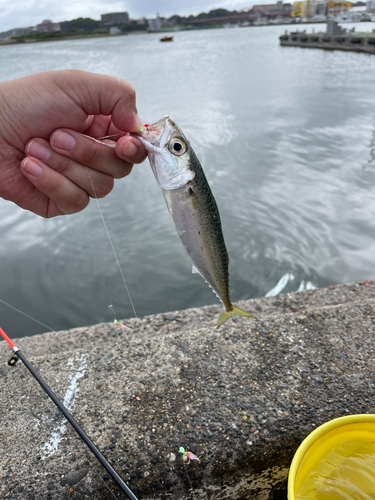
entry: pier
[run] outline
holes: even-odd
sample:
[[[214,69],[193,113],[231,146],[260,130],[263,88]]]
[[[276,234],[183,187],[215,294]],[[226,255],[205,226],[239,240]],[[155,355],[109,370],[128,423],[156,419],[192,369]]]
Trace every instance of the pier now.
[[[340,27],[337,22],[332,20],[327,22],[327,29],[326,33],[315,33],[307,34],[306,31],[286,33],[280,37],[280,46],[290,46],[308,48],[314,48],[328,50],[340,50],[362,52],[375,54],[375,30],[371,33],[357,33],[353,30],[349,31]]]

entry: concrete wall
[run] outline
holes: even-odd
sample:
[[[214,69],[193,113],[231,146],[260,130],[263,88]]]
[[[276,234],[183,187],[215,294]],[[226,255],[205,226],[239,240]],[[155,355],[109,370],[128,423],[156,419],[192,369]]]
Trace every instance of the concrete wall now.
[[[317,48],[329,50],[341,50],[372,53],[375,54],[375,36],[360,36],[353,34],[352,36],[346,35],[332,36],[320,33],[315,34],[295,33],[282,35],[280,38],[280,45],[285,46],[296,46],[306,48]]]
[[[375,413],[375,282],[364,282],[241,302],[238,306],[258,316],[257,320],[234,317],[218,330],[213,328],[221,307],[211,306],[125,321],[134,331],[128,334],[114,324],[103,324],[18,339],[16,343],[60,398],[69,406],[73,415],[141,500],[256,500],[285,499],[287,472],[294,453],[303,439],[319,425],[333,418],[354,413]],[[125,498],[79,441],[19,362],[15,367],[6,366],[9,350],[4,342],[0,342],[0,500],[62,500],[104,499]],[[180,446],[196,454],[201,460],[185,464],[179,451]]]

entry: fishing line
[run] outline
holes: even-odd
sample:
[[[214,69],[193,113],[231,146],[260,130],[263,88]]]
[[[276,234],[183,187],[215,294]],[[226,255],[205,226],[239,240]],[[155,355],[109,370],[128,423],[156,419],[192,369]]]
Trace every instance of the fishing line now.
[[[138,318],[132,299],[130,293],[129,289],[118,258],[111,237],[101,209],[98,198],[96,194],[95,188],[89,172],[87,171],[88,176],[93,190],[97,206],[110,244],[120,272],[128,297],[134,313],[134,317]]]
[[[193,500],[195,497],[195,495],[193,487],[187,470],[187,465],[183,464],[184,470],[185,468],[186,476],[187,476],[190,487],[192,494]]]
[[[0,298],[0,302],[17,312],[27,317],[33,321],[45,327],[49,330],[53,332],[55,332],[55,330],[49,326],[45,324],[34,318],[28,314],[20,310],[8,303],[1,299]]]
[[[114,318],[116,318],[116,314],[114,309],[113,308],[112,304],[108,305],[108,306],[107,310],[103,316],[100,321],[100,323],[102,323],[104,319],[110,310],[114,315]]]
[[[67,411],[59,401],[53,393],[49,394],[43,384],[50,390],[43,380],[42,383],[35,374],[31,370],[33,369],[19,350],[18,356],[43,388],[58,407],[77,432],[97,458],[129,498],[136,500],[135,496],[101,454],[81,429],[82,434],[76,429],[75,425],[80,428],[68,411],[68,417],[63,410]],[[138,318],[133,301],[113,243],[98,200],[93,182],[89,173],[87,172],[94,194],[99,213],[118,267],[135,317]],[[53,332],[56,331],[52,328],[28,314],[13,306],[0,298],[0,302],[20,314],[26,317]],[[74,445],[79,452],[82,453],[92,469],[115,499],[115,495],[100,475],[88,457],[79,447],[77,441],[73,439]],[[110,310],[116,316],[112,303],[111,287],[109,292],[111,303],[108,307],[101,321],[102,321]],[[45,408],[48,412],[52,413],[53,417],[59,424],[61,423],[57,416],[52,410],[44,399],[41,400],[46,403]],[[31,384],[30,374],[23,373],[24,370],[19,367],[20,372],[26,379],[28,384]],[[38,416],[37,418],[41,423],[42,421]],[[84,439],[87,438],[88,442]]]

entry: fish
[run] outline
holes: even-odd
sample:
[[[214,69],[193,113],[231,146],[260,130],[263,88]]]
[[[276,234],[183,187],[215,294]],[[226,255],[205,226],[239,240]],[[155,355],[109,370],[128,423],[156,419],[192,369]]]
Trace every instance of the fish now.
[[[201,165],[189,142],[179,127],[170,117],[166,116],[152,125],[148,125],[144,131],[137,134],[138,138],[146,148],[151,168],[162,191],[168,209],[176,228],[179,237],[193,264],[193,273],[199,273],[221,301],[224,307],[215,325],[217,329],[232,315],[238,315],[256,319],[253,315],[240,309],[231,303],[229,292],[229,274],[228,270],[229,258],[224,239],[219,211],[215,200]]]

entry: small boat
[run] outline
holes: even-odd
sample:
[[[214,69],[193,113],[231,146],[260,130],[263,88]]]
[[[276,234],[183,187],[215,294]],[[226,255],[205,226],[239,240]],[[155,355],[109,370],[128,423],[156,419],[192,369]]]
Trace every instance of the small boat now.
[[[172,42],[173,40],[173,36],[168,37],[166,36],[160,39],[161,42]]]

